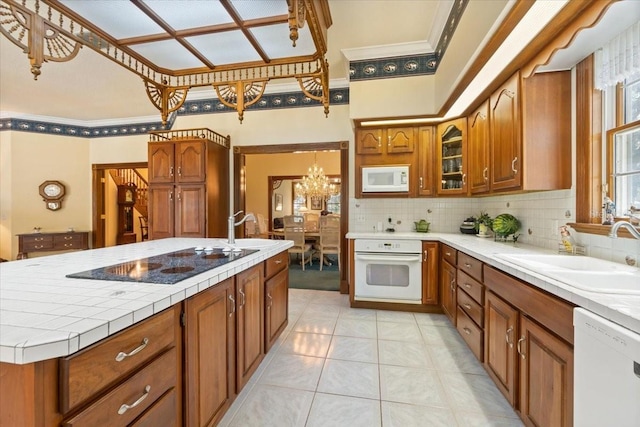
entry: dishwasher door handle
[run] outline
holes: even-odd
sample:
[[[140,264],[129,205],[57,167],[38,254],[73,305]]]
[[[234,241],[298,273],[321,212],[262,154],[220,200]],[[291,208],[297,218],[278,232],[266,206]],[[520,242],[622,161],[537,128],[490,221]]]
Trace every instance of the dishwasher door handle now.
[[[634,373],[639,379],[640,377],[640,363],[634,361]]]
[[[356,260],[373,261],[378,261],[387,263],[392,262],[396,263],[399,262],[421,262],[421,254],[419,253],[415,255],[386,255],[387,254],[379,255],[356,254]]]

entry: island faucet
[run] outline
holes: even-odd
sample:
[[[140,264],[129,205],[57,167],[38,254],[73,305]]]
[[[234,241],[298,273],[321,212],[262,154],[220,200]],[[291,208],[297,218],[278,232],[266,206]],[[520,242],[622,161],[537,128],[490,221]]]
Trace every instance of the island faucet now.
[[[640,233],[630,222],[624,221],[615,222],[610,231],[609,237],[614,238],[618,238],[617,233],[620,228],[626,228],[636,239],[640,239]]]
[[[256,221],[255,217],[251,212],[246,215],[239,221],[235,223],[235,217],[242,213],[243,209],[228,217],[228,244],[235,244],[235,226],[241,225],[247,220],[252,220]]]

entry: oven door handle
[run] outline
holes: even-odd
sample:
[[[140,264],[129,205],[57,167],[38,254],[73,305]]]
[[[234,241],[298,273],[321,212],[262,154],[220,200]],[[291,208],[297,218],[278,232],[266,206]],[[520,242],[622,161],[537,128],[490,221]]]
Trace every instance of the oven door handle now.
[[[391,262],[389,261],[398,262],[421,262],[421,254],[411,255],[382,254],[378,255],[356,254],[356,259],[366,261],[374,261]]]

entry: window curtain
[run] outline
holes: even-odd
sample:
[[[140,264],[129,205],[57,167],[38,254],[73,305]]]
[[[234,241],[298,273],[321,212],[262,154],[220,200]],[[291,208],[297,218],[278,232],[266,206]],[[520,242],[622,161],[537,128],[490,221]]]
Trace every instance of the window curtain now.
[[[603,90],[607,88],[623,81],[633,75],[640,73],[640,20],[611,40],[600,49],[595,52],[595,84],[596,88]]]

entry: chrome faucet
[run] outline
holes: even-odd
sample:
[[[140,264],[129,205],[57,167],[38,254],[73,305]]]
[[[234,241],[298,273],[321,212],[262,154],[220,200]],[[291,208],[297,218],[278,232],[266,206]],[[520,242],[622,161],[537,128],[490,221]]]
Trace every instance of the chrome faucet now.
[[[242,213],[244,211],[240,210],[228,218],[228,244],[235,244],[235,226],[241,225],[247,220],[252,220],[256,221],[255,217],[252,213],[248,213],[244,218],[237,222],[235,222],[235,217]]]
[[[610,230],[609,237],[614,238],[618,238],[617,233],[620,228],[626,228],[636,239],[640,239],[640,233],[630,222],[624,221],[619,221],[614,223]]]

